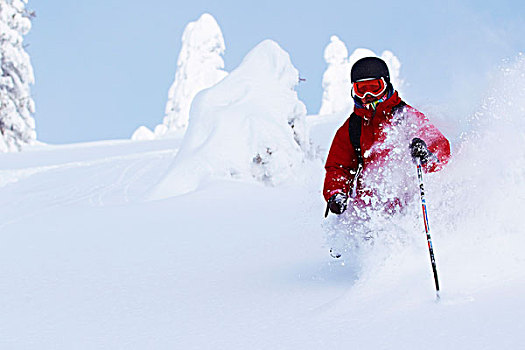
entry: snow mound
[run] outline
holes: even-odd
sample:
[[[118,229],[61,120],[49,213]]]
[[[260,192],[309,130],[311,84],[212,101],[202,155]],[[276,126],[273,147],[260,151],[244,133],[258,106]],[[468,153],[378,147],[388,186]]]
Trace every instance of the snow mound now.
[[[289,55],[274,41],[265,40],[248,53],[239,67],[217,85],[198,94],[192,107],[190,121],[183,143],[169,173],[153,192],[153,198],[164,198],[196,190],[205,179],[216,178],[256,179],[268,184],[276,185],[293,175],[295,170],[303,163],[310,151],[310,143],[305,119],[306,107],[298,98],[294,88],[298,82],[298,72],[291,62]]]
[[[328,67],[323,75],[322,87],[323,85],[323,93],[321,107],[319,113],[320,115],[347,114],[350,112],[353,106],[353,101],[351,97],[351,85],[350,76],[351,68],[356,61],[365,57],[379,57],[384,60],[389,68],[391,81],[395,89],[401,92],[404,83],[400,76],[400,72],[401,64],[398,58],[390,51],[386,50],[379,56],[374,51],[364,48],[357,48],[348,58],[348,51],[344,42],[334,35],[330,38],[330,42],[325,49],[324,57]]]
[[[133,133],[132,138],[132,140],[137,141],[147,140],[151,140],[155,139],[155,135],[150,129],[145,126],[141,126]]]
[[[165,116],[162,123],[155,128],[155,136],[160,137],[172,137],[176,132],[187,128],[190,110],[192,102],[197,93],[216,84],[228,74],[224,70],[224,61],[222,57],[225,50],[225,44],[221,29],[212,15],[204,13],[198,20],[187,25],[182,36],[182,47],[178,59],[175,79],[168,93],[168,99],[165,110]]]

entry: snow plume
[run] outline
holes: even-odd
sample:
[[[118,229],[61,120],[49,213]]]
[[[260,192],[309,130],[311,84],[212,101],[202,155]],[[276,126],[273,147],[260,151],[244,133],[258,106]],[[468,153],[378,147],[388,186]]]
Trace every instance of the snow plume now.
[[[35,110],[34,102],[31,96],[30,85],[34,83],[34,76],[29,56],[23,47],[23,36],[28,33],[31,28],[31,20],[32,14],[24,8],[28,0],[0,0],[0,57],[0,152],[20,150],[24,144],[30,144],[36,140],[35,122],[32,116]]]
[[[481,106],[470,120],[470,130],[462,136],[456,152],[448,166],[441,172],[427,176],[426,190],[438,263],[448,290],[454,289],[463,293],[474,293],[482,288],[500,288],[521,285],[525,278],[525,262],[522,248],[525,243],[522,214],[525,203],[525,116],[525,57],[520,54],[514,62],[506,64],[493,82]]]
[[[323,76],[322,87],[323,85],[323,96],[319,115],[327,115],[339,113],[347,113],[352,109],[353,103],[351,96],[351,87],[350,74],[352,65],[358,60],[365,57],[379,57],[385,61],[389,69],[391,82],[396,90],[401,91],[403,85],[403,81],[400,77],[400,72],[401,64],[398,58],[390,51],[386,50],[379,56],[371,50],[362,48],[357,48],[348,58],[348,51],[346,45],[338,37],[334,35],[325,49],[324,56],[326,62],[328,66]]]
[[[522,247],[525,243],[520,213],[525,205],[525,106],[525,56],[519,55],[515,61],[502,68],[499,76],[494,82],[479,110],[470,120],[470,130],[463,135],[460,144],[446,167],[442,171],[424,175],[425,193],[431,230],[439,273],[444,293],[456,298],[475,293],[481,289],[520,285],[525,278],[525,261],[522,256]],[[327,230],[327,244],[339,248],[345,257],[359,263],[361,284],[371,286],[388,277],[394,286],[396,271],[401,265],[410,266],[421,281],[426,281],[419,290],[431,292],[433,286],[419,203],[415,165],[400,161],[397,173],[385,173],[392,181],[392,188],[403,180],[409,195],[406,209],[392,216],[373,210],[358,211],[351,207],[342,216],[331,215],[324,225]]]
[[[244,59],[240,66],[217,85],[198,94],[192,107],[189,126],[179,152],[168,175],[154,191],[153,198],[162,198],[182,194],[197,189],[200,183],[210,178],[256,179],[268,184],[278,184],[295,174],[309,153],[311,148],[305,119],[306,107],[298,98],[294,88],[298,82],[298,72],[292,64],[289,55],[276,43],[267,39],[255,47]]]
[[[525,58],[521,53],[514,62],[501,69],[501,73],[495,81],[480,108],[470,120],[470,130],[462,136],[458,153],[443,182],[443,186],[449,190],[441,198],[442,209],[451,216],[442,218],[446,222],[461,222],[471,227],[466,232],[486,233],[490,235],[496,233],[523,233],[522,225],[516,214],[525,204],[525,150],[524,146],[525,136]],[[451,220],[453,213],[461,213],[460,219]]]
[[[197,93],[216,84],[228,74],[223,70],[224,62],[222,56],[225,50],[225,45],[221,29],[212,15],[205,13],[198,20],[187,25],[182,36],[182,46],[177,63],[177,69],[174,81],[168,92],[168,99],[165,110],[165,116],[162,123],[155,128],[156,137],[171,136],[182,133],[187,129],[191,104]],[[137,135],[144,135],[143,131]]]

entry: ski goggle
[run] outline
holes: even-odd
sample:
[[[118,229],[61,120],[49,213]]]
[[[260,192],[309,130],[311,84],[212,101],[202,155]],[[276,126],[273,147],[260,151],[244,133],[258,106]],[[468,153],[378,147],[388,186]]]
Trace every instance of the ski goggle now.
[[[383,77],[379,79],[367,79],[361,80],[354,82],[353,87],[353,91],[354,95],[361,99],[365,98],[366,95],[370,95],[374,97],[378,97],[382,95],[386,91],[387,85]]]

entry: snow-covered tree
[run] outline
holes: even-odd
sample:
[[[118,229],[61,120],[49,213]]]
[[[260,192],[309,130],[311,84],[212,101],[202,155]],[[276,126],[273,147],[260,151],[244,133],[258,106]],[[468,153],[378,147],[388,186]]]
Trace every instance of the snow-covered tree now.
[[[385,50],[381,55],[381,57],[386,63],[389,68],[390,74],[390,80],[393,85],[397,91],[402,91],[404,84],[404,80],[400,78],[400,73],[401,63],[397,57],[389,50]]]
[[[351,87],[350,77],[349,73],[351,68],[348,61],[348,51],[346,45],[335,35],[331,37],[330,42],[325,49],[324,56],[326,62],[328,66],[323,76],[322,84],[323,88],[323,93],[322,102],[319,114],[323,115],[334,114],[338,112],[344,111],[349,109],[351,105],[350,91]]]
[[[24,8],[28,0],[0,0],[0,133],[0,152],[20,150],[24,144],[30,144],[36,140],[35,122],[32,116],[35,110],[34,103],[30,91],[30,85],[34,83],[34,76],[29,56],[23,47],[23,36],[28,33],[31,28],[31,13]]]
[[[363,48],[356,48],[349,57],[348,59],[350,68],[351,70],[351,68],[355,62],[362,58],[367,57],[375,57],[377,56],[375,52],[369,49]],[[350,74],[350,70],[349,73],[347,74]]]
[[[379,56],[374,51],[364,48],[355,49],[349,57],[346,45],[338,37],[334,35],[327,46],[324,53],[327,68],[323,76],[323,93],[322,102],[319,114],[324,115],[348,112],[351,108],[353,104],[351,96],[351,87],[350,74],[352,65],[358,60],[365,57],[379,57],[385,61],[389,69],[390,75],[390,79],[395,89],[398,91],[403,88],[403,81],[400,77],[400,70],[401,64],[398,58],[390,51],[386,50]]]
[[[178,59],[175,80],[169,90],[163,123],[155,129],[155,134],[159,136],[187,128],[191,103],[198,92],[214,85],[223,79],[228,74],[223,70],[224,62],[222,56],[225,50],[225,45],[221,29],[212,15],[205,13],[198,20],[187,25],[182,36],[182,47]]]

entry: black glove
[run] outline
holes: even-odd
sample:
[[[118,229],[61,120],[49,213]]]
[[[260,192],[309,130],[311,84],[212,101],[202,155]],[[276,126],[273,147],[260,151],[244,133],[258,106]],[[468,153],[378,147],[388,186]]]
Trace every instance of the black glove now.
[[[422,139],[418,138],[414,138],[411,143],[410,146],[411,155],[413,159],[419,158],[422,164],[423,164],[427,163],[432,156],[433,155],[428,149],[426,143]]]
[[[335,214],[342,214],[347,208],[347,203],[348,197],[346,194],[340,193],[336,193],[330,197],[327,204],[330,211]]]

